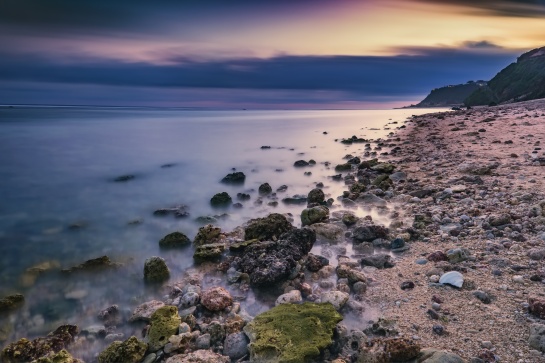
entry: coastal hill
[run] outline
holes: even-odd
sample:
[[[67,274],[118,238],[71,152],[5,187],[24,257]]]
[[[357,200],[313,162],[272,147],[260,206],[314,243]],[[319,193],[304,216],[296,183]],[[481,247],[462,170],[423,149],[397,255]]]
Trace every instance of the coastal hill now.
[[[416,105],[411,107],[435,107],[458,106],[463,104],[465,99],[469,96],[483,87],[485,87],[487,83],[484,81],[479,80],[478,82],[470,81],[465,84],[453,85],[433,89],[426,98]]]
[[[464,105],[469,106],[496,104],[514,102],[531,100],[545,97],[545,46],[525,53],[518,58],[516,62],[511,64],[498,73],[487,85],[476,90],[464,100]]]

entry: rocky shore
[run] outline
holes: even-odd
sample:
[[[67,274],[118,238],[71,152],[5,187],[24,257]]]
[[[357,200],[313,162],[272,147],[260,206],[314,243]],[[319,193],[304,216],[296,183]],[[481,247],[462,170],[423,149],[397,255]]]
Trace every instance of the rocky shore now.
[[[201,227],[193,241],[180,232],[170,233],[158,242],[161,248],[193,251],[196,265],[174,280],[164,259],[152,256],[144,263],[142,277],[150,289],[162,291],[162,298],[130,306],[99,307],[94,327],[61,326],[48,336],[6,344],[0,357],[3,362],[75,363],[230,362],[362,362],[478,363],[483,362],[545,362],[545,238],[545,156],[539,145],[545,138],[545,100],[412,117],[391,134],[388,139],[368,140],[354,136],[340,140],[351,154],[329,166],[332,174],[327,183],[345,183],[343,195],[330,195],[322,182],[305,195],[292,196],[302,208],[300,215],[272,214],[252,220],[229,232],[211,224]],[[16,295],[0,299],[0,314],[10,314],[24,303],[24,296]],[[221,193],[210,200],[213,205],[231,205],[233,197]],[[260,200],[265,203],[274,190],[267,182],[259,188]],[[107,347],[92,357],[75,354],[98,344]],[[227,175],[222,183],[242,183],[245,176],[239,172]],[[305,167],[315,163],[299,160],[292,167]],[[120,327],[128,327],[133,336],[120,334]],[[108,260],[107,267],[123,268]],[[77,268],[96,265],[88,261]]]

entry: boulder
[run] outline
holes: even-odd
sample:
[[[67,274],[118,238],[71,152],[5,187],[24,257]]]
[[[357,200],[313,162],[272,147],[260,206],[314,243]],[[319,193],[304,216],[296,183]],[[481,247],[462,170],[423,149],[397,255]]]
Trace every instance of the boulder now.
[[[147,338],[149,349],[152,352],[158,351],[168,343],[170,337],[178,332],[178,329],[181,322],[181,318],[178,314],[178,310],[176,306],[168,306],[168,305],[160,308],[153,313],[150,319],[151,326],[148,331]]]
[[[219,243],[224,237],[220,228],[209,224],[199,228],[198,232],[194,239],[193,243],[198,246],[209,244]]]
[[[545,325],[543,324],[535,323],[530,326],[529,341],[529,346],[532,348],[537,350],[541,352],[545,352]]]
[[[108,256],[103,256],[88,260],[79,265],[71,267],[67,269],[63,269],[60,271],[64,273],[87,272],[91,272],[103,270],[113,268],[117,268],[121,266],[121,264],[111,261]]]
[[[249,341],[245,333],[241,332],[229,334],[226,338],[224,342],[224,346],[223,353],[233,360],[241,359],[248,354],[248,345]]]
[[[353,232],[352,236],[355,241],[360,242],[371,242],[376,239],[381,238],[388,239],[389,229],[385,227],[376,225],[365,225],[356,228]]]
[[[184,205],[177,205],[177,206],[166,208],[162,208],[154,211],[153,215],[156,216],[162,216],[173,215],[177,218],[184,218],[189,216],[190,215],[188,211],[188,206]]]
[[[169,234],[162,238],[159,242],[159,246],[166,249],[173,248],[177,248],[184,247],[190,244],[191,240],[184,234],[180,232],[174,232]]]
[[[337,225],[329,223],[315,223],[307,227],[315,231],[316,235],[336,243],[342,241],[344,237],[345,230],[341,227]]]
[[[328,220],[329,216],[329,210],[327,207],[319,205],[321,206],[316,206],[311,208],[307,208],[302,211],[301,217],[301,221],[303,226],[323,222]]]
[[[31,362],[42,357],[52,356],[66,347],[75,340],[75,338],[79,333],[78,327],[73,325],[63,325],[45,337],[37,338],[31,341],[25,338],[19,340],[6,346],[2,351],[1,357],[5,363],[22,363]]]
[[[14,294],[12,295],[7,296],[4,298],[0,299],[0,315],[2,314],[18,308],[23,305],[25,300],[23,295],[21,294]]]
[[[249,348],[251,361],[266,363],[303,363],[318,357],[323,350],[332,344],[333,334],[336,324],[342,320],[342,316],[337,312],[331,304],[304,303],[300,305],[290,304],[283,304],[275,307],[255,317],[255,319],[243,328],[250,340]]]
[[[140,321],[138,320],[149,322],[151,317],[154,312],[165,305],[162,301],[153,300],[142,304],[135,308],[133,312],[131,317],[129,318],[129,322]]]
[[[99,354],[98,359],[99,363],[140,363],[145,355],[147,348],[147,344],[139,340],[134,336],[133,336],[123,342],[119,341],[115,341],[108,346],[104,351]]]
[[[366,256],[361,259],[361,264],[364,266],[370,266],[378,268],[378,269],[391,268],[395,266],[395,264],[392,260],[392,257],[388,254],[373,254],[375,255]]]
[[[314,189],[313,189],[308,193],[307,200],[308,203],[323,203],[325,199],[325,195],[323,191],[321,189],[317,188],[316,188]]]
[[[235,172],[233,173],[227,174],[221,181],[222,183],[231,184],[243,184],[245,181],[246,175],[242,172]]]
[[[222,192],[215,194],[210,200],[210,204],[215,207],[221,207],[230,205],[232,203],[232,199],[230,195],[226,192]]]
[[[267,195],[271,193],[272,193],[272,187],[268,184],[270,183],[264,183],[260,185],[258,189],[259,194],[263,195]]]
[[[339,291],[329,291],[321,294],[320,299],[321,303],[329,303],[335,307],[335,309],[339,311],[346,303],[347,302],[349,298],[349,294]]]
[[[311,165],[306,161],[304,160],[299,160],[294,163],[295,168],[296,167],[303,167]]]
[[[307,257],[306,264],[307,269],[312,272],[316,272],[320,270],[323,267],[329,265],[329,260],[326,258],[322,256],[309,253]]]
[[[84,363],[84,362],[80,360],[73,357],[72,356],[69,352],[63,349],[55,354],[51,354],[45,357],[42,357],[38,359],[33,361],[32,363]]]
[[[225,309],[233,304],[233,299],[230,293],[225,289],[221,287],[212,287],[202,293],[201,300],[201,304],[209,310],[214,311],[220,311]]]
[[[144,280],[149,283],[160,283],[168,280],[170,276],[170,272],[166,264],[164,259],[154,256],[145,261],[144,266]]]
[[[226,247],[224,243],[212,243],[214,244],[209,244],[197,246],[193,256],[195,260],[200,261],[209,260],[213,260],[219,258],[224,252]]]
[[[245,228],[245,240],[257,239],[260,240],[271,240],[278,237],[282,234],[291,230],[294,228],[284,215],[274,213],[264,218],[259,218],[250,220]]]

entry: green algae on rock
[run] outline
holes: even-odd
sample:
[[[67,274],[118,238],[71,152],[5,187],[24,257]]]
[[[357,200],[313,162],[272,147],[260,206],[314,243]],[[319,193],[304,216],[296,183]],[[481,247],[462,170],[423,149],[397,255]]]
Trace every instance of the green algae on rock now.
[[[165,260],[159,257],[153,256],[145,261],[144,268],[144,280],[149,283],[160,283],[168,280],[170,276],[170,272],[165,262]]]
[[[158,310],[153,313],[150,320],[151,324],[147,337],[150,351],[154,352],[160,349],[167,343],[170,336],[175,335],[181,322],[181,318],[178,314],[178,310],[176,306],[168,306],[168,305],[158,309]]]
[[[191,240],[184,234],[180,232],[174,232],[167,235],[160,240],[159,243],[160,248],[168,249],[175,248],[185,247],[191,243]]]
[[[294,228],[284,215],[276,213],[273,213],[264,218],[258,218],[250,220],[245,228],[245,239],[248,240],[254,239],[263,240],[273,240],[279,237],[284,233],[289,231]]]
[[[33,361],[30,363],[84,363],[84,362],[80,360],[73,357],[70,353],[63,349],[57,353],[46,356]]]
[[[305,303],[300,305],[296,304],[283,304],[276,307],[259,315],[243,329],[249,337],[251,342],[249,346],[252,362],[304,363],[308,359],[318,357],[321,351],[329,346],[332,342],[333,331],[337,323],[343,318],[330,303]]]
[[[147,344],[139,340],[134,336],[132,336],[123,342],[119,341],[115,341],[108,346],[104,351],[99,354],[98,359],[99,363],[139,363],[143,358],[147,349]]]

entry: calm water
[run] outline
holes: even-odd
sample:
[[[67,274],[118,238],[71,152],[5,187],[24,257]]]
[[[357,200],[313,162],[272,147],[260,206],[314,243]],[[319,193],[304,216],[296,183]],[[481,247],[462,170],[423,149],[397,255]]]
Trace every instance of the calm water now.
[[[425,113],[431,110],[297,111],[201,111],[73,108],[2,108],[0,114],[0,296],[14,292],[23,292],[28,300],[24,308],[11,318],[16,330],[10,339],[41,333],[59,322],[71,322],[83,326],[98,323],[94,318],[97,312],[113,304],[132,308],[139,302],[148,300],[156,293],[146,289],[142,281],[143,260],[153,255],[162,256],[171,267],[174,279],[192,264],[192,250],[161,252],[157,243],[165,234],[178,230],[193,238],[200,225],[194,221],[196,217],[225,213],[230,215],[216,224],[228,231],[249,219],[275,212],[292,212],[298,225],[301,206],[267,206],[267,198],[261,206],[254,205],[259,184],[269,182],[274,190],[283,184],[288,186],[287,192],[277,194],[280,198],[299,193],[306,194],[319,182],[324,182],[326,194],[335,199],[345,189],[344,185],[326,177],[336,174],[332,168],[348,153],[361,156],[363,145],[346,146],[334,140],[354,135],[374,139],[385,136],[410,115]],[[25,269],[46,261],[56,260],[64,269],[103,254],[124,263],[126,267],[116,272],[92,278],[64,277],[54,274],[43,276],[30,286],[21,286],[21,276]],[[252,198],[242,209],[217,210],[210,207],[209,200],[214,194],[225,190],[234,197],[237,192],[248,192]],[[189,205],[190,218],[153,217],[154,210],[179,204]],[[248,175],[243,186],[227,186],[218,182],[234,168]],[[300,159],[318,161],[314,167],[294,168],[293,163]],[[125,183],[113,182],[114,177],[132,173],[136,178]],[[143,222],[138,225],[128,225],[137,218]],[[323,164],[328,161],[332,163],[331,169]],[[169,162],[173,167],[160,168]],[[70,228],[74,223],[83,228]],[[272,149],[261,150],[264,144]],[[397,120],[398,125],[388,125]]]

